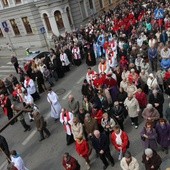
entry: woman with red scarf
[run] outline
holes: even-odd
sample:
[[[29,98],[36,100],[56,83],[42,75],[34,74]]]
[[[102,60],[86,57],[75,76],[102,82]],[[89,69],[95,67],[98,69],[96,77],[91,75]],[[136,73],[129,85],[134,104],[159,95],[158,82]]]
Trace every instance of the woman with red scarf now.
[[[89,150],[89,146],[87,141],[84,139],[82,138],[84,137],[80,137],[76,139],[76,151],[79,155],[85,159],[87,167],[87,169],[90,169],[90,165],[88,164],[90,164],[89,155],[91,154],[91,150]]]

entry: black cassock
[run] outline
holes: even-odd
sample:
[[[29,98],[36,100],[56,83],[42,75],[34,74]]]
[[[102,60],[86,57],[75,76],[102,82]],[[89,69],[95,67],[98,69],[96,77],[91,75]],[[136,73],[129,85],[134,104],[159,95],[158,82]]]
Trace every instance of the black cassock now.
[[[92,66],[96,65],[96,60],[93,48],[93,46],[91,45],[84,48],[85,49],[85,53],[86,63],[88,66]]]

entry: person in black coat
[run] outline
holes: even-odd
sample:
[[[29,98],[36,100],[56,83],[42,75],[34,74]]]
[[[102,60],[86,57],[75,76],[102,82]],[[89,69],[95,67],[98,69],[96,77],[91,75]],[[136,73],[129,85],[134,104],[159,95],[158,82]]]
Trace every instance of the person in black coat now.
[[[160,118],[163,118],[163,109],[164,97],[162,93],[158,92],[159,91],[154,89],[150,95],[149,93],[149,100],[148,100],[150,104],[152,104],[158,111],[160,115]]]
[[[44,79],[43,75],[40,70],[36,69],[35,71],[35,75],[38,87],[38,91],[39,93],[43,93],[46,89],[45,82],[44,84]]]
[[[84,79],[81,89],[81,92],[83,96],[88,96],[89,92],[88,94],[89,85],[86,79]]]
[[[6,140],[1,134],[0,137],[0,147],[2,150],[6,155],[9,160],[11,160],[10,155],[10,153],[7,141]]]
[[[106,134],[102,133],[101,133],[97,130],[95,130],[93,134],[95,135],[91,138],[92,144],[93,146],[96,151],[96,152],[100,157],[100,158],[102,161],[104,165],[103,168],[104,170],[108,167],[109,163],[108,164],[107,158],[110,162],[112,167],[113,165],[114,167],[114,160],[110,153],[109,142],[107,137]]]
[[[115,119],[120,126],[121,130],[124,130],[124,125],[123,125],[125,114],[124,116],[125,112],[124,108],[120,105],[119,106],[119,102],[117,101],[115,101],[114,104],[113,111],[113,115],[112,115],[114,119]]]
[[[64,72],[62,68],[62,64],[59,56],[61,54],[58,55],[54,58],[53,58],[52,62],[54,67],[56,68],[56,73],[57,71],[58,78],[63,78],[64,76]]]
[[[145,169],[148,170],[152,170],[150,169],[157,170],[159,169],[162,162],[161,158],[157,153],[157,152],[149,148],[147,148],[142,156],[142,162],[145,166]]]
[[[85,48],[86,63],[88,66],[92,66],[96,65],[96,60],[93,48],[93,46],[89,44],[87,44]]]

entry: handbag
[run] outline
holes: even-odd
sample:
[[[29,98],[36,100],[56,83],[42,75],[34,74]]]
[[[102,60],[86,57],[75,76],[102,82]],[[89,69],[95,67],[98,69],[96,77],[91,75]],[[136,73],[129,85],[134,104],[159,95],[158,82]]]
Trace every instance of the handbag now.
[[[141,136],[141,140],[144,141],[147,139],[143,136]],[[146,134],[146,129],[144,127],[144,131]]]
[[[146,138],[143,136],[141,136],[141,140],[144,141],[145,141]]]

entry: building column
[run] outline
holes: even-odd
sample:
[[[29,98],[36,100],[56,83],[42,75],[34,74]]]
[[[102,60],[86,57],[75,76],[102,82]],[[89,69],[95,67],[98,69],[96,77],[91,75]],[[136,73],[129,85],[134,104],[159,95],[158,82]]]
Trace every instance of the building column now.
[[[65,10],[60,14],[62,15],[62,19],[64,24],[65,31],[67,32],[71,32],[72,31],[69,20],[67,14],[66,10]]]
[[[59,36],[60,34],[56,21],[54,16],[49,16],[49,20],[51,25],[52,31],[55,35]]]

